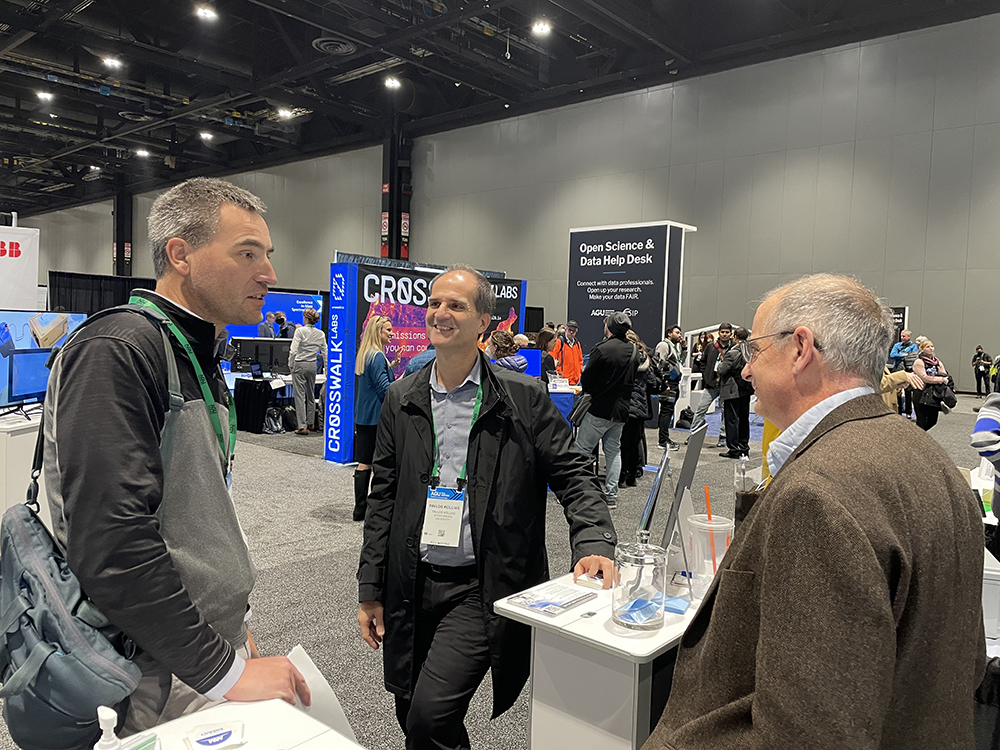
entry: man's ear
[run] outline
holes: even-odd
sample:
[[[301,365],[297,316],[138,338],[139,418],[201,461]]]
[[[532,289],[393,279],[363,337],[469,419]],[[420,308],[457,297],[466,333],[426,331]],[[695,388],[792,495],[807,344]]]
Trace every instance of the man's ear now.
[[[491,315],[487,314],[483,314],[480,316],[479,327],[478,331],[481,336],[486,331],[489,326],[491,322]]]
[[[801,373],[807,367],[817,361],[818,350],[815,346],[815,338],[811,330],[801,325],[793,331],[791,345],[795,347],[795,360],[793,366],[795,374]]]
[[[166,254],[168,262],[174,271],[182,276],[190,275],[191,271],[190,264],[190,255],[195,251],[186,241],[180,238],[174,237],[167,242],[166,249]]]

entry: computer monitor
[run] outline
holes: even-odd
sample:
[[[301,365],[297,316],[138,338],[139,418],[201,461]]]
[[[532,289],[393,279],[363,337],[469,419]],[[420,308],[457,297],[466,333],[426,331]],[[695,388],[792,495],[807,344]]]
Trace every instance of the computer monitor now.
[[[670,536],[677,521],[681,500],[685,491],[691,487],[707,430],[707,424],[703,423],[690,434],[684,460],[675,487],[675,492],[671,505],[662,541],[663,548],[669,546]]]
[[[291,339],[251,338],[235,337],[230,341],[236,352],[231,361],[231,368],[233,372],[251,372],[251,364],[258,364],[264,372],[272,374],[290,374],[289,364]]]
[[[11,402],[30,402],[43,400],[46,392],[49,373],[46,365],[51,349],[15,349],[9,355],[8,380],[8,397]]]

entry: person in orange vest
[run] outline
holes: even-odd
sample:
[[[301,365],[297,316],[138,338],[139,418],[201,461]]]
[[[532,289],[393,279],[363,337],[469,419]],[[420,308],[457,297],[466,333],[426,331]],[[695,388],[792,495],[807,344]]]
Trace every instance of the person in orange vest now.
[[[564,334],[559,336],[558,343],[552,353],[557,362],[557,370],[560,376],[566,379],[572,386],[579,383],[583,368],[583,359],[582,346],[576,339],[578,328],[577,321],[571,320],[567,322]]]

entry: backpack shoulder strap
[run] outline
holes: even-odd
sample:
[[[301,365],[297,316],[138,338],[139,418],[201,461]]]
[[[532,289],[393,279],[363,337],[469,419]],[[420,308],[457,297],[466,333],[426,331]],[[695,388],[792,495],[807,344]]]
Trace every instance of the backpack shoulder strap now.
[[[171,412],[177,412],[183,407],[184,401],[180,386],[176,358],[163,322],[165,317],[150,309],[139,305],[126,304],[100,311],[91,316],[73,331],[61,347],[54,347],[45,365],[51,370],[59,353],[74,340],[85,327],[97,320],[113,313],[126,311],[143,315],[155,323],[161,334],[167,365],[169,407]],[[35,512],[39,511],[38,495],[39,491],[38,482],[41,473],[44,456],[44,417],[45,411],[43,407],[40,415],[38,432],[25,504]]]

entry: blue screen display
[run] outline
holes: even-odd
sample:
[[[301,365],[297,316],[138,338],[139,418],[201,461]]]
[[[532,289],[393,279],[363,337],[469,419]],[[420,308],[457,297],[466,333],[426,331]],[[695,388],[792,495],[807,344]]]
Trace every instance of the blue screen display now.
[[[36,350],[15,350],[9,357],[10,363],[8,385],[8,397],[13,402],[43,399],[47,385],[49,372],[45,365],[52,349],[38,349]]]
[[[297,294],[282,292],[269,292],[264,299],[264,305],[262,309],[262,316],[269,312],[283,312],[290,323],[297,324],[302,324],[303,320],[302,315],[303,310],[311,308],[320,312],[320,323],[318,327],[323,328],[322,299],[321,295]],[[258,337],[258,325],[231,325],[226,327],[230,337]],[[277,325],[274,329],[277,335]]]
[[[50,371],[45,367],[49,349],[63,344],[68,334],[85,321],[87,316],[83,313],[66,313],[0,310],[0,408],[20,403],[41,400]],[[16,392],[10,392],[12,380],[18,384]],[[16,371],[12,371],[12,363],[17,360]],[[18,354],[27,350],[32,353]]]

